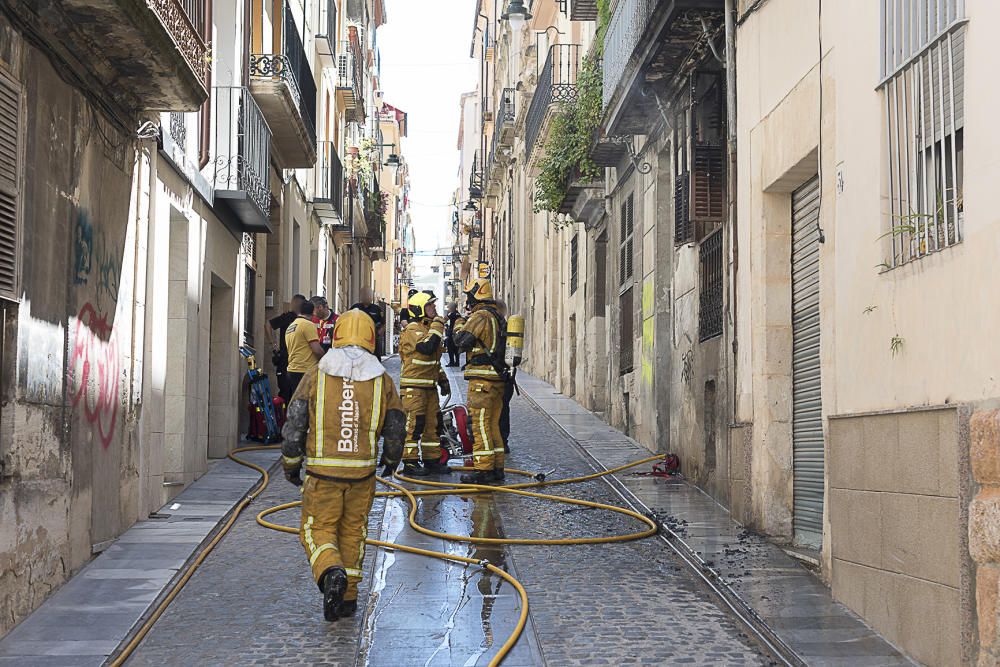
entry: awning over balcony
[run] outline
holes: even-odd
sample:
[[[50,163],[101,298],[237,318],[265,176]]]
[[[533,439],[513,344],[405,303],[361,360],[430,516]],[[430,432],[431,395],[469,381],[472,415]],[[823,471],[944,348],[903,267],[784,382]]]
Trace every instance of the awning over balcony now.
[[[604,48],[604,98],[606,135],[643,134],[649,130],[651,118],[660,116],[655,93],[665,94],[670,82],[685,68],[698,63],[697,51],[709,52],[709,35],[718,40],[718,32],[724,17],[724,0],[621,0],[616,7],[605,35]]]

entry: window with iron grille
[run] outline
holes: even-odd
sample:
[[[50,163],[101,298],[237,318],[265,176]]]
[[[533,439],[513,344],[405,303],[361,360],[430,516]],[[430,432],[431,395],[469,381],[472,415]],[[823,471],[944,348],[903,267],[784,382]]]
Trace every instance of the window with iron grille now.
[[[19,228],[20,181],[21,86],[0,73],[0,297],[16,300],[18,295],[20,249]]]
[[[700,288],[699,303],[699,340],[703,341],[722,334],[723,326],[723,259],[722,230],[719,229],[702,241],[699,250]]]
[[[696,242],[706,237],[724,221],[726,214],[726,176],[724,130],[724,80],[719,74],[699,72],[692,75],[686,92],[687,108],[677,115],[673,139],[676,174],[674,181],[674,235],[676,244]]]
[[[595,244],[594,258],[595,272],[595,286],[594,315],[600,317],[604,317],[606,312],[607,290],[607,262],[608,258],[607,241],[607,234],[605,230],[597,240]]]
[[[620,206],[619,281],[619,286],[624,288],[633,275],[633,261],[634,247],[633,243],[634,221],[634,196],[630,193]]]
[[[244,266],[245,276],[244,308],[243,329],[243,340],[245,345],[252,347],[254,343],[255,308],[256,294],[256,271],[250,265]]]
[[[630,287],[619,296],[620,318],[619,357],[619,373],[623,375],[633,370],[633,342],[634,320],[635,314],[633,308],[633,291]]]
[[[575,294],[578,286],[578,267],[579,245],[579,234],[575,233],[571,240],[570,257],[570,295]]]
[[[963,239],[964,59],[965,20],[963,0],[881,0],[881,53],[882,81],[880,86],[884,100],[887,136],[885,144],[889,191],[889,216],[884,229],[886,248],[883,267],[889,269],[957,244]]]

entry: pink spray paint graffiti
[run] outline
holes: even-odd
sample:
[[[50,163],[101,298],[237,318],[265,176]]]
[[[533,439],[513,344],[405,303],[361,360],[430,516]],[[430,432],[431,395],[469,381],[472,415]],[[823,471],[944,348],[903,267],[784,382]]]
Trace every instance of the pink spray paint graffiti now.
[[[91,303],[86,303],[80,311],[77,320],[70,366],[70,385],[73,389],[72,405],[75,409],[82,403],[84,416],[95,430],[104,448],[108,448],[115,434],[117,425],[119,404],[119,376],[120,364],[116,334],[108,323],[106,315],[100,315]]]

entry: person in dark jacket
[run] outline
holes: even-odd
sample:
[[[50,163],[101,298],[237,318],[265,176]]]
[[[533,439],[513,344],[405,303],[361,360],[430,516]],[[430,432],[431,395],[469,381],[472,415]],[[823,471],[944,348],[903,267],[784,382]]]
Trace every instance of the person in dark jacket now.
[[[460,353],[458,348],[454,341],[454,337],[457,328],[459,331],[465,320],[458,311],[456,303],[452,302],[449,306],[449,311],[447,315],[446,338],[446,347],[449,357],[448,367],[456,367],[460,365]]]

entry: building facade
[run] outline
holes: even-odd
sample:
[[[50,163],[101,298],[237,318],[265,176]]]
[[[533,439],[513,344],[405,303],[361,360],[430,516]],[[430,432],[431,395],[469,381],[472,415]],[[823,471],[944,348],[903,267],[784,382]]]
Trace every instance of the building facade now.
[[[481,71],[479,90],[463,99],[462,157],[455,223],[456,276],[489,275],[512,312],[527,313],[526,367],[652,450],[678,453],[684,475],[701,486],[742,521],[815,563],[836,597],[913,658],[927,665],[994,664],[1000,657],[997,616],[1000,503],[997,364],[988,340],[994,308],[964,295],[996,274],[998,222],[984,203],[995,172],[989,115],[987,33],[999,10],[984,0],[806,3],[795,0],[678,2],[537,0],[522,14],[517,3],[479,3],[471,51]],[[966,151],[965,129],[975,138]]]
[[[240,346],[268,349],[267,323],[295,293],[327,295],[335,309],[348,307],[371,279],[371,259],[386,247],[375,201],[381,167],[375,120],[365,123],[378,98],[375,32],[387,20],[381,0],[352,0],[306,3],[205,0],[105,3],[101,22],[77,22],[74,2],[0,2],[0,354],[0,633],[5,632],[129,526],[157,510],[238,445],[248,419],[249,398]],[[270,354],[258,352],[258,361],[270,368]]]

